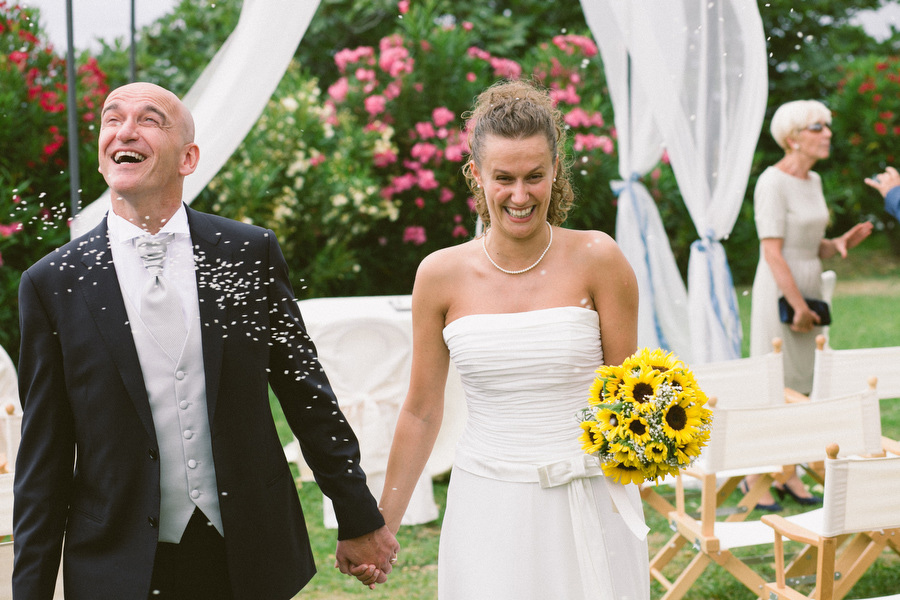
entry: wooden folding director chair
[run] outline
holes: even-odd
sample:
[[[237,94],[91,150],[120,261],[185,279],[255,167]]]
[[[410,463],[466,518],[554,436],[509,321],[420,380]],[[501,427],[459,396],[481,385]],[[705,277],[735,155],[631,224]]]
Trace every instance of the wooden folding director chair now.
[[[869,389],[853,395],[817,402],[789,403],[741,408],[714,407],[713,426],[709,443],[697,466],[681,472],[700,480],[701,496],[700,514],[697,518],[685,510],[683,485],[676,485],[676,510],[669,514],[669,523],[676,533],[650,562],[650,573],[666,590],[662,600],[677,600],[686,593],[710,563],[715,562],[727,570],[756,595],[762,596],[766,580],[733,553],[732,549],[772,543],[771,530],[759,521],[746,520],[758,499],[773,481],[773,473],[782,466],[824,459],[824,447],[835,440],[849,452],[860,454],[876,453],[881,450],[881,430],[879,406],[876,391]],[[731,493],[743,477],[754,472],[761,475],[737,505],[739,510],[718,521],[715,510]],[[697,551],[686,568],[672,580],[663,571],[687,544]],[[716,480],[727,474],[720,486]],[[802,519],[801,514],[788,520]]]
[[[691,369],[700,387],[708,397],[715,397],[719,408],[748,407],[762,405],[776,405],[785,403],[784,372],[782,346],[782,341],[777,338],[772,341],[773,352],[758,356],[701,364],[691,365]],[[647,483],[641,487],[641,496],[645,503],[666,518],[675,508],[667,499],[658,493],[654,484]],[[668,478],[661,483],[675,484],[675,478]]]
[[[828,447],[823,508],[810,512],[803,526],[776,515],[766,515],[761,520],[774,529],[776,581],[765,586],[770,600],[842,600],[887,547],[900,555],[900,456],[865,458],[856,457],[838,458],[838,446],[833,444]],[[786,574],[791,569],[785,566],[783,536],[816,549],[817,559],[815,587],[810,595],[804,595],[796,590]],[[900,600],[899,594],[888,597]]]
[[[878,398],[900,398],[900,346],[877,348],[847,349],[837,350],[827,347],[825,336],[819,335],[816,339],[816,347],[814,365],[813,386],[810,396],[811,400],[827,398],[854,392],[865,387],[869,378],[873,376],[878,378]]]

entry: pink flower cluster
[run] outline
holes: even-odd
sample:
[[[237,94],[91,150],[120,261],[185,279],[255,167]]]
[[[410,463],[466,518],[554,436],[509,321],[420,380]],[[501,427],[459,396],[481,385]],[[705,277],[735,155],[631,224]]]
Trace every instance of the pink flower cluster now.
[[[390,184],[382,189],[382,197],[391,198],[415,188],[424,191],[438,190],[436,199],[441,203],[446,203],[454,199],[454,193],[450,188],[441,186],[436,177],[433,168],[439,167],[443,161],[461,162],[468,149],[465,134],[458,128],[447,128],[455,119],[454,113],[445,107],[440,107],[433,109],[431,121],[416,122],[413,130],[409,132],[410,139],[415,142],[410,151],[410,159],[404,160],[402,164],[406,172],[393,178]],[[417,197],[417,204],[420,208],[424,207],[425,200]]]
[[[22,224],[19,222],[14,222],[7,225],[5,224],[0,224],[0,237],[9,237],[18,232],[22,230]]]
[[[574,128],[581,127],[603,127],[605,123],[602,114],[599,112],[588,113],[583,109],[579,107],[573,109],[564,116],[565,121],[569,126]]]
[[[380,68],[392,78],[397,78],[403,75],[411,73],[413,69],[414,62],[404,44],[403,39],[398,33],[381,39],[380,42],[380,55],[378,63]]]
[[[414,61],[400,36],[396,34],[383,38],[380,42],[378,55],[373,48],[365,46],[354,49],[344,49],[335,54],[335,62],[342,76],[328,88],[328,95],[332,104],[342,104],[346,102],[350,91],[360,91],[364,97],[363,104],[365,112],[373,119],[378,118],[385,113],[388,102],[398,97],[402,90],[403,77],[413,72]],[[383,85],[380,81],[375,66],[390,79]]]
[[[490,53],[480,48],[474,46],[469,48],[467,52],[468,56],[485,61],[492,67],[494,76],[497,77],[511,79],[517,79],[521,77],[522,71],[522,67],[516,62],[510,59],[492,56]]]
[[[403,239],[403,243],[411,243],[415,245],[423,245],[427,240],[426,233],[424,227],[420,226],[410,226],[405,229]]]
[[[589,58],[598,55],[598,49],[595,43],[591,39],[584,36],[571,35],[557,35],[552,40],[553,44],[568,55],[573,55],[576,51],[580,51],[585,57]]]
[[[614,149],[614,144],[611,138],[605,135],[600,135],[576,133],[574,136],[574,143],[573,147],[576,152],[588,152],[598,148],[608,155],[613,153]]]
[[[31,19],[21,6],[0,2],[0,33],[7,37],[3,42],[7,44],[14,41],[17,47],[6,56],[7,60],[22,76],[21,83],[30,106],[36,107],[51,118],[41,116],[46,137],[39,145],[40,153],[32,152],[21,159],[31,169],[42,163],[65,168],[66,162],[60,150],[65,144],[65,137],[61,135],[57,123],[62,124],[57,118],[65,116],[67,84],[64,79],[65,61],[54,53],[51,45],[40,40],[31,30],[33,26]],[[78,69],[78,89],[80,93],[77,103],[82,125],[79,130],[82,140],[90,140],[93,134],[88,126],[95,120],[94,110],[108,92],[106,77],[95,59],[91,58]]]

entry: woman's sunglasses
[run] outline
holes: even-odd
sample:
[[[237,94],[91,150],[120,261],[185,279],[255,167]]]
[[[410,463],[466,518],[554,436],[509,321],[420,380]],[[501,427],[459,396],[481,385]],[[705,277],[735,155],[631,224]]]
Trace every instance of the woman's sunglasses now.
[[[811,124],[804,128],[809,131],[817,133],[822,131],[826,127],[830,127],[828,124],[820,122],[816,122]]]

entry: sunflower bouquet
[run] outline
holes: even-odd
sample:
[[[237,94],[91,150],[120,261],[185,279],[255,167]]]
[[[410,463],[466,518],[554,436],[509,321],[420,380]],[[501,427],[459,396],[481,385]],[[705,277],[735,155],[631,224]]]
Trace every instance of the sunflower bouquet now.
[[[598,457],[605,475],[622,483],[641,483],[648,479],[655,482],[688,466],[698,457],[709,438],[713,412],[706,408],[707,399],[690,370],[672,353],[645,348],[632,355],[619,366],[603,365],[596,370],[597,375],[590,389],[589,407],[581,411],[581,441],[584,452]]]

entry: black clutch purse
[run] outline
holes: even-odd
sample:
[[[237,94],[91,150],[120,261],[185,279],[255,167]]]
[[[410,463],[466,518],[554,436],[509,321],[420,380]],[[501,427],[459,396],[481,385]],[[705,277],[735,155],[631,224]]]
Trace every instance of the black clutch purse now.
[[[820,318],[819,326],[831,325],[831,317],[829,305],[825,301],[813,299],[805,298],[807,304],[813,312],[815,312]],[[790,324],[793,322],[795,311],[792,307],[783,296],[778,299],[779,316],[782,323]]]

